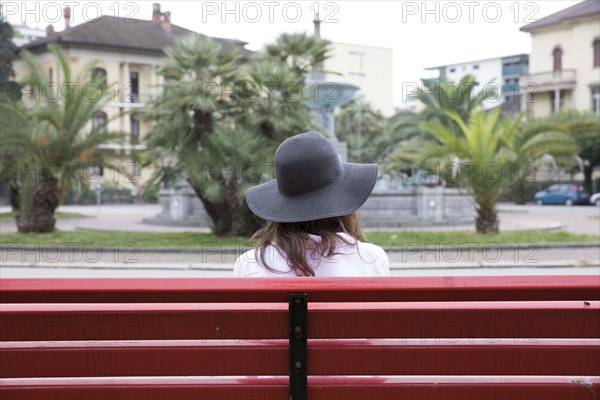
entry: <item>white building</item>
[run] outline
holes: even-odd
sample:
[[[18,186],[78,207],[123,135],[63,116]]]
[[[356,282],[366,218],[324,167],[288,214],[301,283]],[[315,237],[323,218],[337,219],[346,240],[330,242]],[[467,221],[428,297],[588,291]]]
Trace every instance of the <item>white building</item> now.
[[[520,111],[520,105],[518,92],[520,79],[528,72],[528,54],[520,54],[510,56],[492,58],[465,62],[429,68],[427,70],[438,70],[440,75],[446,76],[449,81],[458,82],[466,75],[471,75],[475,77],[476,85],[474,89],[474,94],[483,91],[491,91],[495,89],[497,93],[496,96],[484,102],[483,107],[488,109],[502,105],[504,111],[509,112]]]
[[[25,25],[13,25],[14,34],[13,43],[18,47],[25,45],[38,39],[46,37],[46,32],[44,29],[36,28],[29,27]]]
[[[327,80],[354,84],[360,88],[358,94],[363,96],[375,109],[380,111],[384,116],[388,117],[394,114],[393,99],[393,50],[390,48],[335,42],[332,45],[331,57],[324,62],[324,70],[338,73],[342,75],[327,74]]]

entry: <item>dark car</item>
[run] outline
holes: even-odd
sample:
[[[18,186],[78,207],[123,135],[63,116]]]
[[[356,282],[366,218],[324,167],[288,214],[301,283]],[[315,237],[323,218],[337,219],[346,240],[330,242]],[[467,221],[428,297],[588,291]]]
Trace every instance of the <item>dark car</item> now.
[[[574,183],[557,183],[559,184],[554,184],[544,190],[536,193],[533,200],[537,205],[548,204],[563,204],[569,206],[576,204],[589,204],[589,200],[590,196],[581,185]]]

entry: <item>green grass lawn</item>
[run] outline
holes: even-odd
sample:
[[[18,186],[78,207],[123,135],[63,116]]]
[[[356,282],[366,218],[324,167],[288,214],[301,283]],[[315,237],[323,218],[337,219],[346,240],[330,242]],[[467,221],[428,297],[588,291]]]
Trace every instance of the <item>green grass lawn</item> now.
[[[56,218],[67,217],[87,217],[84,215],[79,213],[69,212],[55,212],[54,215]],[[0,213],[0,220],[5,219],[10,219],[15,217],[15,213],[12,211],[8,212],[6,212]]]
[[[63,231],[56,230],[50,234],[19,234],[13,233],[0,235],[0,243],[7,244],[48,245],[46,244],[82,246],[90,244],[109,247],[133,245],[137,248],[176,247],[181,248],[208,248],[208,246],[229,247],[248,245],[248,238],[221,238],[209,233],[183,232],[154,233],[132,232]],[[591,235],[582,235],[559,231],[515,231],[505,232],[495,235],[482,235],[466,231],[397,231],[393,232],[383,231],[367,232],[368,241],[383,246],[399,246],[449,244],[457,245],[464,244],[478,244],[495,243],[500,244],[533,243],[584,242],[598,242],[598,237]]]

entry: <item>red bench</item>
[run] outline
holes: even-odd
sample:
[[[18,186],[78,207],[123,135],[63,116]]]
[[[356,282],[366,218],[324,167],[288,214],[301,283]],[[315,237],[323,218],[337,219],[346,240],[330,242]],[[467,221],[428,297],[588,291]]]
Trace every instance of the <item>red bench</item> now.
[[[170,399],[255,399],[259,400],[282,399],[391,399],[507,399],[600,399],[600,276],[496,276],[492,277],[400,277],[391,278],[269,279],[206,278],[190,279],[0,279],[0,399]]]

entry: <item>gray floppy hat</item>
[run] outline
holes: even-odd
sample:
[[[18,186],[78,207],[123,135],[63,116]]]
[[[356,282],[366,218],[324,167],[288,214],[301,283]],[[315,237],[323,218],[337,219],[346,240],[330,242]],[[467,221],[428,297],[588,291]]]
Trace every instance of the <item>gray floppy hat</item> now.
[[[377,164],[362,164],[341,162],[332,143],[321,134],[313,131],[293,136],[283,141],[278,148],[274,157],[276,179],[250,188],[247,193],[246,197],[249,208],[259,217],[273,222],[297,222],[314,220],[351,214],[363,205],[371,193],[377,180],[378,168]]]

